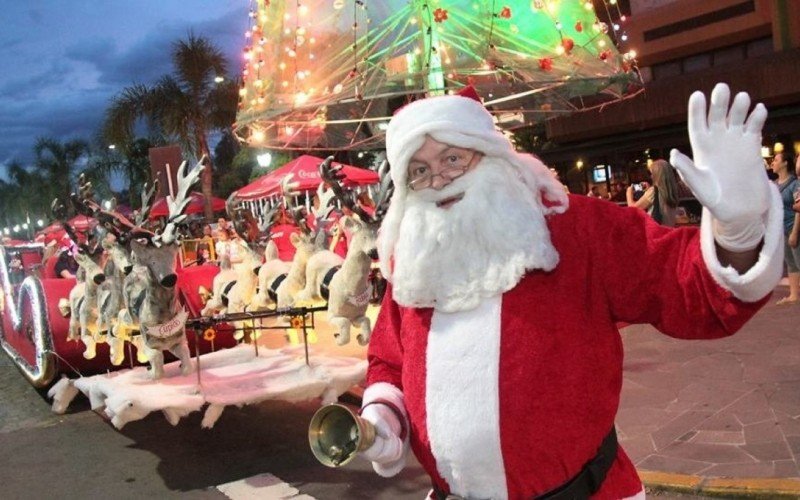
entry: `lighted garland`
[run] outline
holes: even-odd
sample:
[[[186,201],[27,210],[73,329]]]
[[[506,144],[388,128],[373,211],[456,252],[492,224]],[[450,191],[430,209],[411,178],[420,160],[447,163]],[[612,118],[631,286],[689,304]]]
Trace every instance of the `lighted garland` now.
[[[627,48],[623,17],[616,0],[605,0],[602,7],[612,26],[599,20],[589,0],[385,0],[377,3],[364,0],[251,0],[239,110],[235,127],[239,137],[252,145],[283,149],[349,149],[381,146],[383,129],[398,101],[413,95],[451,93],[468,84],[475,85],[504,129],[527,125],[553,113],[569,112],[589,106],[581,97],[604,93],[603,103],[624,97],[639,80],[635,67],[635,53]]]

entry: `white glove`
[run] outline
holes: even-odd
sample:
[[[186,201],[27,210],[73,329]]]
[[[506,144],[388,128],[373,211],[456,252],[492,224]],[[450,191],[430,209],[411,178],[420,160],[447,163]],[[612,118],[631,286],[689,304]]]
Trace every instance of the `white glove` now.
[[[374,425],[376,430],[375,443],[361,454],[364,458],[378,464],[390,464],[404,457],[404,445],[400,437],[402,426],[396,415],[387,405],[377,403],[366,406],[360,416]]]
[[[765,233],[764,216],[770,205],[769,182],[765,173],[760,153],[761,143],[761,131],[767,116],[766,108],[760,102],[749,115],[750,99],[746,92],[737,93],[729,111],[730,91],[727,85],[721,83],[716,85],[711,94],[711,105],[706,119],[706,100],[704,94],[698,91],[690,96],[688,108],[688,128],[694,161],[674,148],[671,152],[670,161],[698,199],[714,218],[713,229],[715,240],[722,247],[730,251],[741,252],[754,249],[760,244]]]

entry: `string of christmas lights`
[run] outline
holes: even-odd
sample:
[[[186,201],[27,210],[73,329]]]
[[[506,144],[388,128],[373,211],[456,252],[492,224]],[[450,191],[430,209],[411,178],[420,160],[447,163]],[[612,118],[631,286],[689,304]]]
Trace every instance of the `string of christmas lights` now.
[[[603,9],[612,29],[599,19],[590,0],[388,0],[370,3],[366,0],[249,0],[250,29],[245,33],[244,66],[236,133],[248,143],[280,149],[352,149],[380,143],[383,129],[399,99],[456,91],[465,85],[475,85],[504,127],[523,126],[551,114],[575,111],[585,105],[583,97],[601,94],[606,101],[623,98],[637,79],[634,51],[618,52],[628,38],[621,24],[625,21],[616,0],[603,0]]]

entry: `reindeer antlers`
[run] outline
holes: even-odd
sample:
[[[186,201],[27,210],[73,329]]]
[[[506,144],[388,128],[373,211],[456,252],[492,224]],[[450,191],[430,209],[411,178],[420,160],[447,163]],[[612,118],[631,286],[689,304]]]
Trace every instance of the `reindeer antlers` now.
[[[353,191],[345,191],[342,185],[342,181],[345,175],[341,172],[342,166],[331,166],[334,156],[329,156],[320,164],[319,169],[321,178],[330,186],[334,196],[346,207],[358,216],[361,221],[365,223],[369,223],[374,222],[373,218],[355,201]]]
[[[190,201],[189,192],[191,188],[199,179],[204,168],[207,158],[205,154],[187,174],[186,169],[187,162],[183,161],[179,167],[176,175],[177,179],[178,189],[174,200],[171,196],[167,196],[166,200],[169,208],[169,213],[166,226],[160,235],[154,238],[154,243],[172,244],[176,239],[176,235],[177,225],[185,219],[186,215],[182,213]]]

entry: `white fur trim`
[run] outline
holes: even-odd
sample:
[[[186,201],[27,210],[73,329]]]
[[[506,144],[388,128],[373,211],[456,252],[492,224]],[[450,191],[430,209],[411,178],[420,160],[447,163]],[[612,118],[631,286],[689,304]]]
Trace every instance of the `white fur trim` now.
[[[484,300],[475,309],[453,313],[434,312],[430,331],[428,335],[426,389],[427,429],[433,455],[441,477],[446,480],[452,493],[467,498],[481,498],[504,499],[508,497],[500,438],[499,401],[499,364],[501,333],[501,314],[502,294]]]
[[[770,184],[771,201],[770,208],[764,216],[765,228],[764,242],[756,264],[744,274],[739,274],[733,267],[723,267],[717,257],[713,232],[713,217],[708,210],[704,207],[701,225],[701,249],[704,261],[710,273],[718,284],[729,291],[737,298],[745,302],[756,302],[772,291],[780,280],[782,274],[783,258],[783,208],[781,199],[776,186]]]
[[[404,397],[401,390],[394,385],[384,382],[378,382],[371,385],[366,389],[362,398],[362,406],[379,399],[387,400],[394,404],[403,414],[404,424],[407,431],[403,445],[403,454],[397,461],[385,464],[381,464],[374,462],[372,464],[376,473],[383,477],[392,477],[399,473],[405,466],[410,444],[410,427],[404,401]]]

